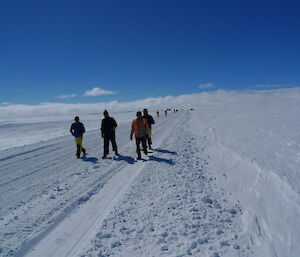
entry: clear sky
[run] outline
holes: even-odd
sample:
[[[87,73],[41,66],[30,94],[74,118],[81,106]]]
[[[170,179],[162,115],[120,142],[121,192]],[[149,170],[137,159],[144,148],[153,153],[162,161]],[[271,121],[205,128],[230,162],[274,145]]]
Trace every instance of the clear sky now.
[[[278,0],[269,1],[243,0],[236,1],[194,0],[14,0],[0,0],[0,103],[27,104],[37,104],[43,102],[86,103],[105,102],[114,100],[123,101],[130,101],[144,98],[170,95],[174,96],[218,89],[233,90],[291,87],[300,86],[300,1]]]

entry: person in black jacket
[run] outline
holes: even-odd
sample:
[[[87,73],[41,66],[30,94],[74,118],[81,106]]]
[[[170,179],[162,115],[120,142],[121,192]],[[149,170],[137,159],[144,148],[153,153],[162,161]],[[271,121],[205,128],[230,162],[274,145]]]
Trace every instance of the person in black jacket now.
[[[114,118],[110,117],[107,110],[104,110],[103,115],[104,115],[104,119],[102,119],[101,130],[101,135],[104,140],[104,150],[103,154],[102,159],[106,159],[109,152],[109,141],[111,141],[112,145],[113,151],[115,151],[115,154],[118,155],[117,145],[115,139],[115,130],[117,126],[117,124]]]
[[[79,121],[79,117],[77,116],[74,118],[75,122],[71,125],[70,132],[75,138],[75,142],[77,147],[77,151],[76,154],[77,158],[80,158],[80,153],[82,152],[85,156],[86,151],[84,147],[82,145],[83,134],[85,133],[85,128],[83,124]]]
[[[151,125],[154,124],[155,124],[155,122],[152,116],[148,114],[148,110],[144,108],[143,113],[144,114],[142,118],[145,118],[147,120],[148,126],[148,131],[147,138],[148,146],[150,150],[153,150],[151,146],[152,144],[152,138],[151,140],[152,134],[152,130]]]

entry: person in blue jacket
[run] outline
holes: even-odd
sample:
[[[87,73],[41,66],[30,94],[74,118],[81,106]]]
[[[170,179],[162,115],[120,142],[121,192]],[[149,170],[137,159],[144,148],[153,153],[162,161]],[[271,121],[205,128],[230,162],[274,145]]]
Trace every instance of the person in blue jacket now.
[[[83,135],[85,132],[85,128],[83,124],[79,121],[79,117],[77,115],[74,119],[75,122],[71,125],[70,132],[75,138],[75,142],[77,147],[77,151],[76,154],[77,158],[80,158],[81,151],[85,156],[86,150],[82,145]]]

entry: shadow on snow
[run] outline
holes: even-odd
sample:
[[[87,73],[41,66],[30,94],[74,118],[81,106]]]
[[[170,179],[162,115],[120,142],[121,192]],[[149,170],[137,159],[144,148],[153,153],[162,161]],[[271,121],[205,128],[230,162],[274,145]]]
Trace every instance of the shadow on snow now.
[[[98,158],[94,157],[89,157],[83,156],[82,159],[83,161],[95,163],[98,161]]]
[[[170,165],[174,165],[174,161],[171,159],[167,159],[154,156],[149,156],[149,161],[152,161],[163,162]]]
[[[120,161],[125,161],[129,164],[133,164],[137,162],[135,160],[134,158],[130,156],[126,156],[119,154],[118,158],[113,158],[113,160]],[[174,165],[174,161],[171,159],[167,159],[154,156],[149,156],[149,160],[147,161],[151,161],[162,162],[166,163],[170,165]]]
[[[111,159],[117,161],[124,161],[128,163],[129,164],[133,164],[135,163],[135,159],[132,157],[119,154],[120,155],[116,158],[112,158],[108,157],[108,159]],[[174,165],[175,164],[173,160],[154,156],[152,155],[149,156],[149,161],[163,162],[170,165]],[[94,163],[94,164],[98,162],[99,159],[95,157],[87,157],[83,156],[82,159],[84,161]],[[169,153],[173,155],[174,155],[178,154],[175,152],[171,152],[167,150],[156,149],[155,151],[163,153]]]
[[[117,158],[113,160],[121,161],[125,161],[129,164],[133,164],[135,163],[134,158],[133,158],[130,156],[126,156],[119,154]]]
[[[161,149],[155,149],[154,151],[162,153],[167,153],[173,155],[177,155],[177,153],[172,151]]]

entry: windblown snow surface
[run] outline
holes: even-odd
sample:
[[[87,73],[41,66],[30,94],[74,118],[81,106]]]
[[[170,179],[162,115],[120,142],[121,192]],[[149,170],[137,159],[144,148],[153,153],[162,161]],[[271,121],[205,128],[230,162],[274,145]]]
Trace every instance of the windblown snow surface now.
[[[135,161],[135,143],[129,139],[130,120],[134,119],[134,114],[128,114],[128,120],[123,119],[117,129],[117,141],[121,155],[117,157],[112,155],[106,160],[101,159],[103,144],[95,121],[83,138],[88,155],[81,159],[75,158],[75,146],[72,136],[66,135],[23,146],[6,148],[0,152],[0,256],[36,256],[41,257],[86,256],[195,256],[220,257],[227,256],[300,257],[300,175],[299,171],[300,155],[300,95],[298,90],[292,92],[248,94],[231,97],[226,101],[218,101],[218,96],[212,97],[210,103],[195,103],[195,110],[185,110],[158,117],[152,112],[156,122],[153,128],[154,151],[143,161]],[[33,122],[29,127],[38,135],[43,134],[41,122],[36,130]]]

